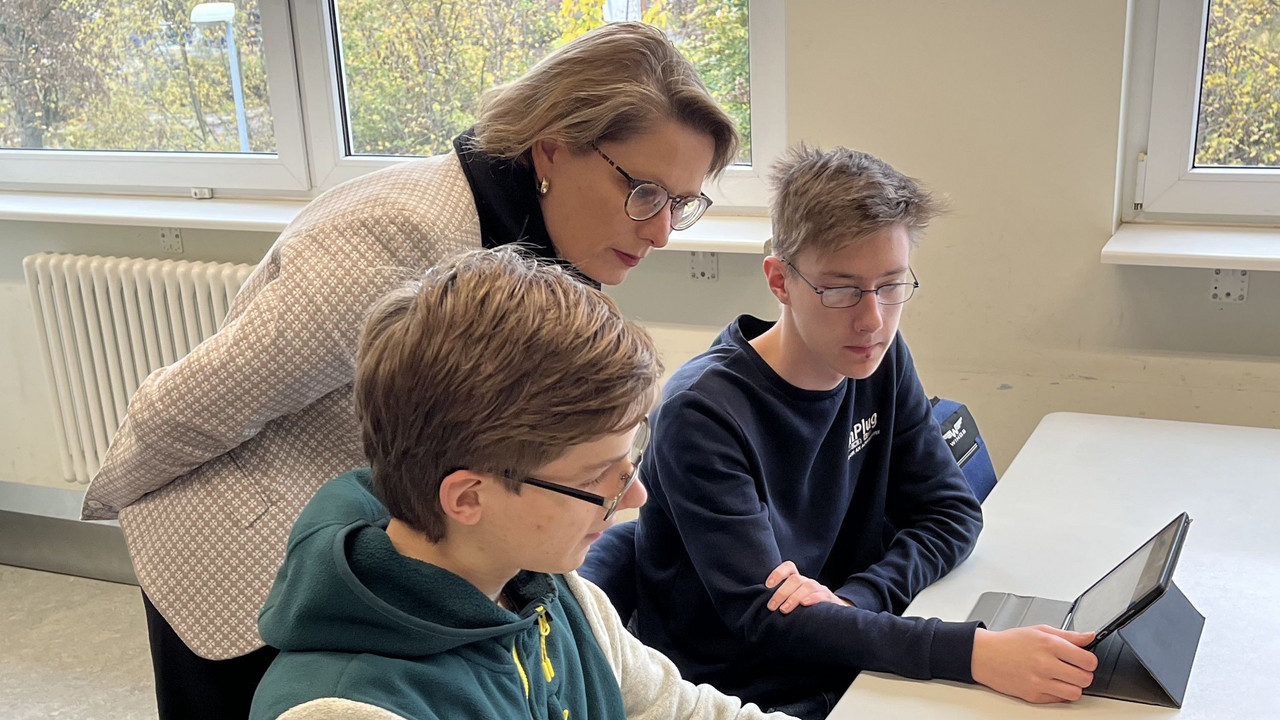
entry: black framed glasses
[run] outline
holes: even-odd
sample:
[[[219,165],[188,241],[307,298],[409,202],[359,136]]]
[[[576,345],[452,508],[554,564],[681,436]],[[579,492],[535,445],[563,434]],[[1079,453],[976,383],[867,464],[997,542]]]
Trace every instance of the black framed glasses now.
[[[606,497],[580,489],[532,477],[522,479],[522,483],[558,493],[603,507],[605,511],[604,520],[610,520],[614,515],[621,500],[631,488],[637,480],[639,466],[649,442],[650,436],[648,421],[644,419],[639,426],[628,454],[628,460],[631,467],[630,472],[624,475],[623,488],[614,496]]]
[[[864,289],[853,286],[819,288],[807,279],[790,260],[785,260],[786,264],[818,295],[823,306],[830,308],[846,308],[856,306],[865,294],[874,294],[881,305],[900,305],[911,299],[920,284],[912,269],[908,267],[912,278],[912,282],[889,283],[873,289]]]
[[[697,222],[712,204],[712,200],[703,193],[693,196],[672,195],[665,187],[658,183],[634,178],[620,167],[593,142],[591,147],[619,173],[623,176],[631,187],[624,206],[626,213],[633,221],[642,222],[654,217],[670,203],[671,213],[671,226],[673,230],[685,230]]]

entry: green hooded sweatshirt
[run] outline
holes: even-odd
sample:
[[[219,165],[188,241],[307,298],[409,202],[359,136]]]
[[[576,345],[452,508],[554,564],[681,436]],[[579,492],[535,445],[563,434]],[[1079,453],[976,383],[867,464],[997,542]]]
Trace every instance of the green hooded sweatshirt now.
[[[564,577],[522,571],[505,588],[518,613],[500,607],[463,578],[441,568],[398,554],[385,531],[390,515],[373,494],[369,469],[346,473],[323,486],[303,512],[290,535],[285,561],[258,619],[264,642],[281,650],[256,691],[251,719],[272,720],[291,708],[320,698],[342,698],[383,708],[407,719],[530,718],[553,720],[625,717],[618,681]]]

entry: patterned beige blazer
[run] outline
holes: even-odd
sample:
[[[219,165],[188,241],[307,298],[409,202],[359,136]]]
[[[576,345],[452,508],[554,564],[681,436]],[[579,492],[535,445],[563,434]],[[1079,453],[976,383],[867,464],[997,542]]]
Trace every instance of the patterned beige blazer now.
[[[407,163],[364,176],[326,192],[305,208],[283,232],[236,298],[223,328],[177,363],[153,372],[137,391],[99,471],[88,488],[83,509],[84,519],[119,518],[139,581],[154,605],[193,651],[209,659],[237,658],[264,645],[257,632],[257,616],[281,564],[291,525],[319,485],[365,462],[351,404],[355,351],[363,314],[385,292],[450,255],[482,244],[475,199],[455,153]]]

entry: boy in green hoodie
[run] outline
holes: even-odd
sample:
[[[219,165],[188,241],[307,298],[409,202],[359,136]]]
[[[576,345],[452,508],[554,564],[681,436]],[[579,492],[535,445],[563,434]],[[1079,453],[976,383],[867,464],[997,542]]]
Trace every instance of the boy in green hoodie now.
[[[255,693],[253,719],[534,718],[552,720],[599,718],[764,718],[755,706],[682,680],[673,664],[626,633],[605,595],[573,573],[618,510],[640,506],[647,495],[634,474],[649,437],[645,417],[654,399],[661,368],[652,340],[606,297],[558,268],[539,265],[511,250],[475,251],[429,271],[421,280],[389,295],[371,310],[362,334],[353,393],[370,467],[343,475],[322,486],[292,529],[284,564],[259,618],[262,638],[281,651]]]

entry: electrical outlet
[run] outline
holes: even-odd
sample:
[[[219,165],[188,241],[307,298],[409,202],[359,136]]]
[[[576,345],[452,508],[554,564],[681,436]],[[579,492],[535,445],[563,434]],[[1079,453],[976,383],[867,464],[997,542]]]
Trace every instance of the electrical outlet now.
[[[1242,303],[1246,301],[1248,290],[1249,270],[1213,269],[1211,279],[1210,300],[1220,304],[1231,304]]]
[[[163,227],[159,229],[159,237],[161,249],[166,252],[179,254],[183,252],[183,246],[180,228]]]
[[[716,252],[691,252],[691,278],[696,281],[716,281],[718,278],[718,257]]]

